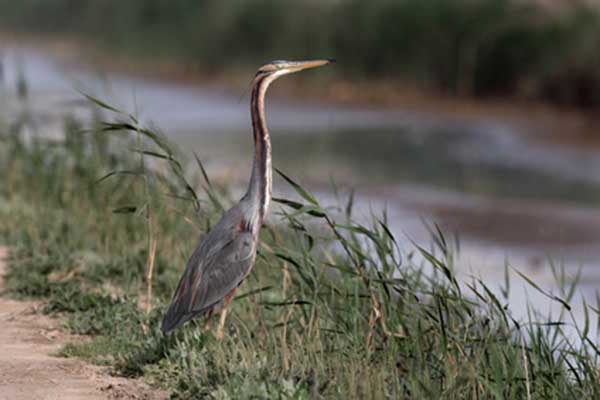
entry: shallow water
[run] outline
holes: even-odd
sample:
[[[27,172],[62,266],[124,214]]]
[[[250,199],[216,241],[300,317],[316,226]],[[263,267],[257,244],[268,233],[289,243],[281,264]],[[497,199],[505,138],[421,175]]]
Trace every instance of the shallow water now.
[[[530,142],[520,128],[500,121],[467,121],[438,117],[429,113],[341,107],[316,103],[297,103],[274,96],[267,101],[267,119],[273,138],[274,164],[313,189],[324,202],[333,201],[330,181],[335,181],[346,194],[350,186],[357,191],[357,213],[365,215],[370,211],[387,208],[393,233],[408,246],[407,237],[424,244],[430,240],[420,218],[436,222],[461,238],[461,251],[456,268],[461,276],[477,275],[494,288],[502,281],[506,259],[549,291],[557,291],[547,260],[552,259],[574,274],[577,268],[583,267],[581,295],[593,303],[600,276],[600,208],[600,152],[596,150],[578,150]],[[16,89],[21,76],[25,78],[29,94],[25,100],[49,135],[60,132],[61,115],[75,108],[84,118],[88,112],[75,88],[94,95],[134,113],[144,121],[157,124],[173,140],[197,152],[206,163],[210,175],[229,178],[243,186],[251,160],[250,119],[247,98],[220,88],[188,87],[183,85],[104,73],[60,64],[42,51],[20,48],[0,49],[3,71],[0,86],[4,101],[0,115],[17,112]],[[518,316],[525,316],[525,298],[544,312],[551,306],[546,298],[530,291],[526,294],[517,283],[511,301]],[[286,185],[276,181],[275,192],[281,192]],[[575,307],[578,320],[582,319],[582,310]]]

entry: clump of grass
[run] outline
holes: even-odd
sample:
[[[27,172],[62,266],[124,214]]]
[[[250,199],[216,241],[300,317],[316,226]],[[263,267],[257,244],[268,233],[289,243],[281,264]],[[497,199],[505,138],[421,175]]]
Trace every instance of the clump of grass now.
[[[136,119],[90,97],[93,102],[116,119],[106,123],[95,122],[95,130],[72,130],[63,142],[23,144],[19,131],[10,131],[1,145],[0,180],[8,184],[0,189],[0,238],[12,247],[7,286],[12,294],[45,299],[45,312],[62,315],[66,330],[91,336],[91,340],[66,346],[61,354],[112,366],[115,372],[128,376],[142,376],[152,384],[171,390],[173,398],[567,398],[594,398],[600,395],[597,340],[590,335],[591,317],[598,309],[586,306],[586,325],[578,330],[575,341],[565,332],[562,319],[515,321],[507,303],[509,288],[506,284],[500,298],[479,279],[460,284],[453,273],[454,249],[438,229],[432,228],[432,245],[426,249],[415,245],[412,251],[404,252],[388,227],[386,213],[374,213],[369,221],[354,219],[352,196],[345,205],[327,207],[284,172],[278,173],[297,194],[293,199],[276,199],[275,217],[263,228],[256,266],[234,301],[225,339],[221,342],[192,322],[168,337],[159,332],[160,319],[196,237],[207,231],[230,201],[226,190],[210,182],[199,160],[185,161],[180,152],[160,134],[140,126]],[[573,289],[548,297],[561,307],[561,316],[569,316]],[[151,253],[154,267],[152,280],[146,279]],[[152,298],[146,298],[150,285]],[[526,280],[536,290],[536,283]]]

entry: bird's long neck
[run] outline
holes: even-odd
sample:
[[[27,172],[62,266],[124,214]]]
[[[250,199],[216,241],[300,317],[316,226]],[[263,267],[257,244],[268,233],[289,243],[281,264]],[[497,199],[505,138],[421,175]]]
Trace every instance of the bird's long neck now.
[[[261,224],[267,211],[271,197],[272,179],[271,154],[271,148],[270,137],[267,129],[264,112],[264,101],[266,90],[275,77],[267,75],[268,76],[257,76],[254,81],[251,99],[251,114],[252,120],[254,145],[255,149],[253,167],[248,190],[245,197],[249,200],[252,205],[252,215],[258,219],[258,224]]]

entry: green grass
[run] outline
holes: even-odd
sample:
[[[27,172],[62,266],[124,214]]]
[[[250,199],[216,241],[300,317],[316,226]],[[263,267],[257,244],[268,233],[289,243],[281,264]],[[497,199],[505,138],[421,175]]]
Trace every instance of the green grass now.
[[[278,199],[271,212],[275,217],[262,229],[257,265],[237,294],[227,325],[226,338],[220,342],[202,329],[202,321],[191,323],[168,337],[159,331],[159,322],[197,237],[208,230],[220,215],[221,206],[232,204],[228,189],[209,181],[192,154],[183,154],[160,135],[138,126],[135,118],[108,110],[102,103],[94,103],[106,115],[85,127],[73,120],[65,121],[66,140],[49,142],[39,138],[25,144],[19,120],[5,127],[0,135],[0,239],[11,248],[6,288],[11,296],[42,299],[46,313],[60,316],[65,331],[92,336],[90,341],[68,344],[60,353],[111,366],[116,374],[144,377],[150,384],[169,390],[173,398],[249,399],[254,398],[405,398],[490,399],[519,398],[548,399],[597,398],[600,394],[597,339],[590,336],[589,325],[598,322],[597,307],[586,307],[588,318],[575,339],[568,339],[558,318],[550,321],[515,321],[511,316],[506,283],[499,298],[479,280],[459,284],[453,272],[454,248],[434,226],[431,247],[401,251],[386,224],[385,212],[375,213],[370,221],[356,221],[352,215],[352,199],[327,208],[292,179],[280,174],[296,192],[296,199]],[[574,286],[548,299],[562,307],[561,316],[569,319]],[[146,314],[147,270],[153,264],[151,312]],[[101,118],[118,122],[101,123]]]

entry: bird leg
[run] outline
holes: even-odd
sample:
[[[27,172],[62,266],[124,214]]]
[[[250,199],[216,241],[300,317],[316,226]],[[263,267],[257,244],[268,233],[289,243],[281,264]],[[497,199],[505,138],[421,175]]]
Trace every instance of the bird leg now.
[[[204,330],[205,332],[209,332],[211,329],[211,323],[213,312],[213,310],[211,310],[207,313],[206,317],[206,321],[204,326]]]
[[[226,295],[223,301],[223,306],[221,310],[219,322],[216,333],[215,335],[216,339],[221,340],[223,338],[224,334],[224,326],[227,314],[228,308],[228,306],[232,298],[235,291],[235,289]]]

